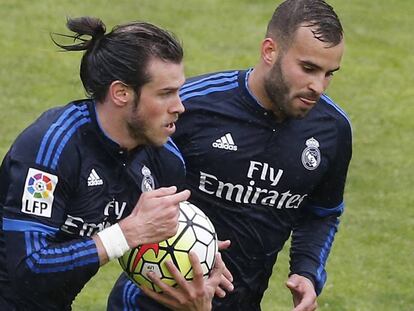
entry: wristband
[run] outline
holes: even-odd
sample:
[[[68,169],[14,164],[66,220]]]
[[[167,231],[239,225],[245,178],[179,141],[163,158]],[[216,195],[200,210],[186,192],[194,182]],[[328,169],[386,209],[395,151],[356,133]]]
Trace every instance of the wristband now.
[[[97,233],[106,251],[109,260],[115,259],[120,257],[126,252],[130,249],[126,239],[118,223],[111,226]]]

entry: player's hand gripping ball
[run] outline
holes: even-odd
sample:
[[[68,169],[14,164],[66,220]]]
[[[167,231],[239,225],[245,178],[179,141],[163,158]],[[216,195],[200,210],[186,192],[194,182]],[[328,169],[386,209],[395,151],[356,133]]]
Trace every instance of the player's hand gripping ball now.
[[[186,201],[180,203],[179,227],[176,235],[169,239],[156,244],[148,244],[140,246],[129,251],[118,259],[123,269],[132,280],[139,286],[145,286],[158,292],[161,292],[160,288],[151,282],[147,275],[148,272],[153,271],[160,277],[163,282],[171,286],[177,285],[165,264],[165,260],[172,260],[183,276],[188,280],[193,279],[193,273],[190,261],[188,255],[189,251],[195,251],[200,261],[203,271],[204,277],[207,277],[214,264],[216,254],[218,250],[217,237],[214,227],[206,215],[197,207]]]

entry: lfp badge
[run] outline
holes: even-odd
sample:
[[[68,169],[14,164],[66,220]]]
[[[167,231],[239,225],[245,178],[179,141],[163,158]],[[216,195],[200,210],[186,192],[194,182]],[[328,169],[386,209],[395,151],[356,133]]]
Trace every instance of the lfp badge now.
[[[58,181],[58,177],[52,174],[35,169],[31,168],[30,167],[26,178],[25,187],[22,199],[22,207],[21,211],[25,213],[50,218],[51,216],[52,208],[54,197],[54,192]]]

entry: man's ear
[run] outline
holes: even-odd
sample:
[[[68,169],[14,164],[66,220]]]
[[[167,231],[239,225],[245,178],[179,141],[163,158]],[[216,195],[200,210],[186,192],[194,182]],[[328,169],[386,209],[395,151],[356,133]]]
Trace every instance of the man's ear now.
[[[276,42],[271,38],[265,38],[262,43],[261,48],[261,56],[263,61],[267,64],[271,66],[274,64],[278,57],[279,52],[279,48]]]
[[[127,105],[128,102],[130,102],[134,95],[132,89],[128,86],[122,82],[118,80],[114,81],[113,81],[109,87],[109,89],[108,93],[111,99],[115,104],[116,105],[120,107]]]

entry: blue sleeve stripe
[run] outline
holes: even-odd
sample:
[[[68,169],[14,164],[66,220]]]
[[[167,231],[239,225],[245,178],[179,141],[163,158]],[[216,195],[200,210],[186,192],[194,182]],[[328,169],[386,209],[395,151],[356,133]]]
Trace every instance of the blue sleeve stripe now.
[[[40,251],[40,255],[37,253],[33,254],[33,257],[38,265],[45,265],[49,264],[53,265],[63,263],[71,262],[79,259],[86,256],[92,255],[96,252],[93,248],[88,250],[84,250],[65,256],[61,257],[41,258],[41,254],[42,255],[49,255],[49,252],[46,250],[42,250]]]
[[[34,231],[43,233],[47,235],[54,235],[58,230],[58,228],[53,227],[39,223],[31,221],[27,221],[5,218],[3,218],[3,230],[6,231],[19,231],[21,232]]]
[[[36,163],[48,167],[52,158],[56,163],[65,144],[72,134],[66,134],[57,151],[58,155],[54,155],[55,149],[59,139],[68,131],[72,132],[84,123],[90,122],[89,113],[86,105],[78,106],[74,105],[65,110],[55,123],[53,123],[48,130],[42,140],[36,159]]]
[[[33,248],[35,251],[41,249],[42,247],[42,245],[40,241],[40,237],[39,232],[33,232],[32,235],[34,238],[32,239],[33,243]],[[24,233],[30,235],[30,232],[29,232]],[[26,255],[30,255],[32,254],[28,254]]]
[[[53,137],[48,145],[48,148],[44,159],[42,164],[45,166],[48,166],[49,162],[58,139],[63,135],[64,131],[65,131],[72,126],[75,121],[80,118],[83,118],[83,112],[77,111],[75,113],[65,120],[65,121],[62,125],[58,125],[56,128],[55,132],[53,133]]]
[[[333,215],[337,215],[340,216],[343,212],[345,208],[345,206],[344,202],[340,202],[342,203],[337,206],[332,208],[326,208],[312,205],[308,205],[308,209],[316,215],[320,217],[324,217]]]
[[[123,311],[132,311],[137,309],[135,307],[137,296],[140,295],[141,291],[132,281],[128,279],[125,283],[124,285],[123,296],[124,307]]]
[[[57,121],[52,124],[49,128],[42,140],[36,159],[36,164],[41,164],[44,153],[46,150],[50,136],[56,131],[56,129],[62,126],[62,124],[67,124],[67,120],[72,118],[73,117],[68,118],[68,116],[72,114],[75,110],[75,113],[79,115],[79,113],[81,113],[87,109],[86,105],[80,106],[80,107],[73,105],[72,105],[64,111]]]
[[[63,112],[56,122],[51,125],[42,140],[36,159],[36,163],[39,164],[41,163],[41,160],[45,151],[46,146],[47,142],[48,141],[50,136],[57,126],[61,124],[64,120],[66,120],[68,115],[77,108],[75,107],[77,106],[71,106]]]
[[[238,78],[237,74],[231,77],[213,80],[209,80],[202,82],[198,83],[194,85],[183,88],[180,91],[180,95],[181,97],[191,91],[198,90],[208,86],[214,85],[218,85],[222,84],[226,82],[233,82],[237,80]]]
[[[33,252],[31,244],[31,242],[30,233],[29,235],[27,231],[25,234],[25,240],[26,250],[26,254],[31,254]]]
[[[63,247],[59,247],[44,249],[41,248],[45,246],[44,242],[41,241],[42,233],[36,232],[25,232],[26,235],[30,235],[31,244],[33,247],[33,249],[30,249],[35,251],[42,250],[39,252],[43,255],[53,255],[51,256],[61,255],[66,256],[66,253],[69,253],[78,251],[92,247],[95,248],[95,242],[91,239],[67,245]]]
[[[164,145],[164,147],[178,157],[182,162],[185,168],[185,162],[183,157],[179,149],[170,137],[169,137],[167,142]]]
[[[205,95],[216,92],[224,91],[236,88],[238,87],[238,82],[234,82],[229,84],[218,87],[214,87],[208,88],[202,91],[198,92],[192,92],[185,95],[181,97],[181,100],[184,101],[188,99],[193,97]]]
[[[58,163],[59,158],[63,149],[67,142],[77,129],[83,125],[83,124],[91,122],[91,118],[84,118],[82,119],[77,121],[73,126],[66,134],[60,144],[56,151],[55,155],[52,162],[51,169],[55,169]]]
[[[321,292],[324,285],[326,281],[326,272],[325,268],[326,262],[328,257],[333,243],[334,237],[337,231],[338,223],[339,225],[339,220],[337,220],[335,226],[330,229],[329,233],[325,242],[320,252],[319,257],[320,266],[317,270],[316,275],[316,280],[317,284],[316,285],[316,289],[318,294]]]
[[[224,78],[228,77],[237,76],[238,72],[239,71],[235,71],[231,72],[223,72],[208,76],[199,80],[193,81],[194,82],[185,83],[182,87],[180,91],[181,92],[186,92],[188,88],[194,85],[204,82],[204,81],[213,80],[217,78]]]
[[[74,244],[59,248],[47,248],[48,246],[46,242],[44,234],[37,232],[25,232],[25,236],[27,257],[26,263],[31,270],[36,273],[40,273],[59,272],[72,270],[75,267],[83,266],[98,261],[97,253],[94,241],[92,239],[85,241],[78,242]]]
[[[84,241],[73,244],[66,247],[56,248],[43,249],[41,250],[41,254],[46,255],[62,255],[65,253],[67,253],[80,250],[81,249],[85,249],[95,245],[94,241],[92,239],[90,240]]]
[[[37,267],[29,260],[26,261],[29,267],[33,272],[38,273],[52,273],[69,271],[73,270],[78,267],[86,266],[87,265],[96,263],[99,261],[97,256],[93,256],[95,257],[86,258],[85,260],[81,261],[76,261],[69,265],[59,266],[40,269]]]

